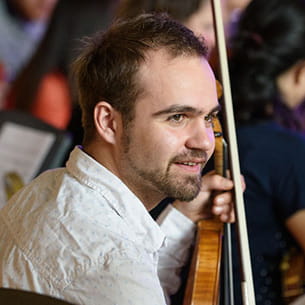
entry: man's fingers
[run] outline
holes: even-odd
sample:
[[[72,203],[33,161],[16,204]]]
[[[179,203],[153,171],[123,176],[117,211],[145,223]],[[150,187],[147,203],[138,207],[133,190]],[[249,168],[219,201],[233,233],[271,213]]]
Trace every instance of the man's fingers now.
[[[215,196],[213,203],[215,207],[220,207],[222,206],[231,204],[232,206],[233,196],[231,192],[224,192]]]
[[[235,215],[233,211],[232,211],[228,214],[224,214],[220,215],[220,220],[224,222],[231,223],[235,222]]]
[[[229,179],[221,176],[220,175],[216,175],[212,173],[210,173],[203,177],[202,186],[202,190],[207,191],[205,190],[223,191],[230,190],[233,188],[233,184],[232,180]]]
[[[233,202],[232,193],[230,192],[225,192],[218,195],[214,198],[213,206],[212,207],[212,211],[214,215],[218,215],[222,221],[227,222],[234,222],[235,220],[235,216],[233,206]]]
[[[235,220],[235,214],[233,209],[232,208],[232,204],[226,204],[228,205],[218,206],[214,206],[212,207],[212,211],[214,215],[218,215],[220,217],[221,221],[228,222],[234,222]]]

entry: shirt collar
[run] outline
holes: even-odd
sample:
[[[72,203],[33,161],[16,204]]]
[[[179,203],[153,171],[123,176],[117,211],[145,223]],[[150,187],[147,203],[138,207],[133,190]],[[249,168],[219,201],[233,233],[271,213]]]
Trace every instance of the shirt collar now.
[[[163,233],[158,225],[149,214],[144,205],[126,185],[115,175],[87,154],[79,146],[74,148],[70,155],[66,165],[67,171],[82,183],[98,192],[107,200],[109,204],[128,226],[133,229],[134,235],[127,237],[137,243],[141,243],[141,245],[151,251],[157,251],[163,244],[165,237]]]

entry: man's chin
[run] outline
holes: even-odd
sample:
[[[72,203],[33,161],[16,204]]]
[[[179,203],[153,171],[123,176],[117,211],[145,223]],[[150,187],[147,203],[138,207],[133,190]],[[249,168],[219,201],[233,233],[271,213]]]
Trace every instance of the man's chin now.
[[[175,185],[175,189],[173,190],[174,196],[169,196],[178,200],[183,201],[187,201],[187,202],[191,201],[196,198],[200,191],[200,187],[198,186],[198,182],[197,182],[188,187],[184,184],[179,187],[179,185],[177,184]]]

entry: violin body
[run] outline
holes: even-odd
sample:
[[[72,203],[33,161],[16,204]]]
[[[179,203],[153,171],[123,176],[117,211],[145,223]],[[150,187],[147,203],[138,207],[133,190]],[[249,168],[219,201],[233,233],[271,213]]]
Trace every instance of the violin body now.
[[[220,278],[222,258],[222,249],[224,233],[224,224],[216,217],[202,220],[197,223],[197,231],[195,247],[193,251],[192,261],[190,266],[188,279],[185,291],[184,301],[183,305],[215,305],[219,304],[220,294]],[[220,175],[225,176],[225,172],[227,168],[226,148],[226,144],[222,136],[222,131],[220,123],[218,119],[215,119],[213,123],[214,127],[215,143],[214,160],[215,172]]]
[[[197,223],[197,236],[188,278],[183,305],[217,305],[219,300],[220,267],[222,248],[223,224],[216,217],[215,219],[203,220]]]
[[[305,293],[305,257],[303,251],[297,248],[293,247],[285,254],[282,260],[280,268],[281,268],[282,280],[282,293],[285,304],[289,304],[297,298]]]

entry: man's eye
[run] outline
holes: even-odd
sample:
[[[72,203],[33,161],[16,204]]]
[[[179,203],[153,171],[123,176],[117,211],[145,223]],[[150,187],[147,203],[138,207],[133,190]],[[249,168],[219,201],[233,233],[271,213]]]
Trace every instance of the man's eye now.
[[[173,115],[169,117],[169,121],[176,123],[178,123],[182,121],[184,121],[182,120],[186,117],[185,116],[184,114],[177,114]]]

